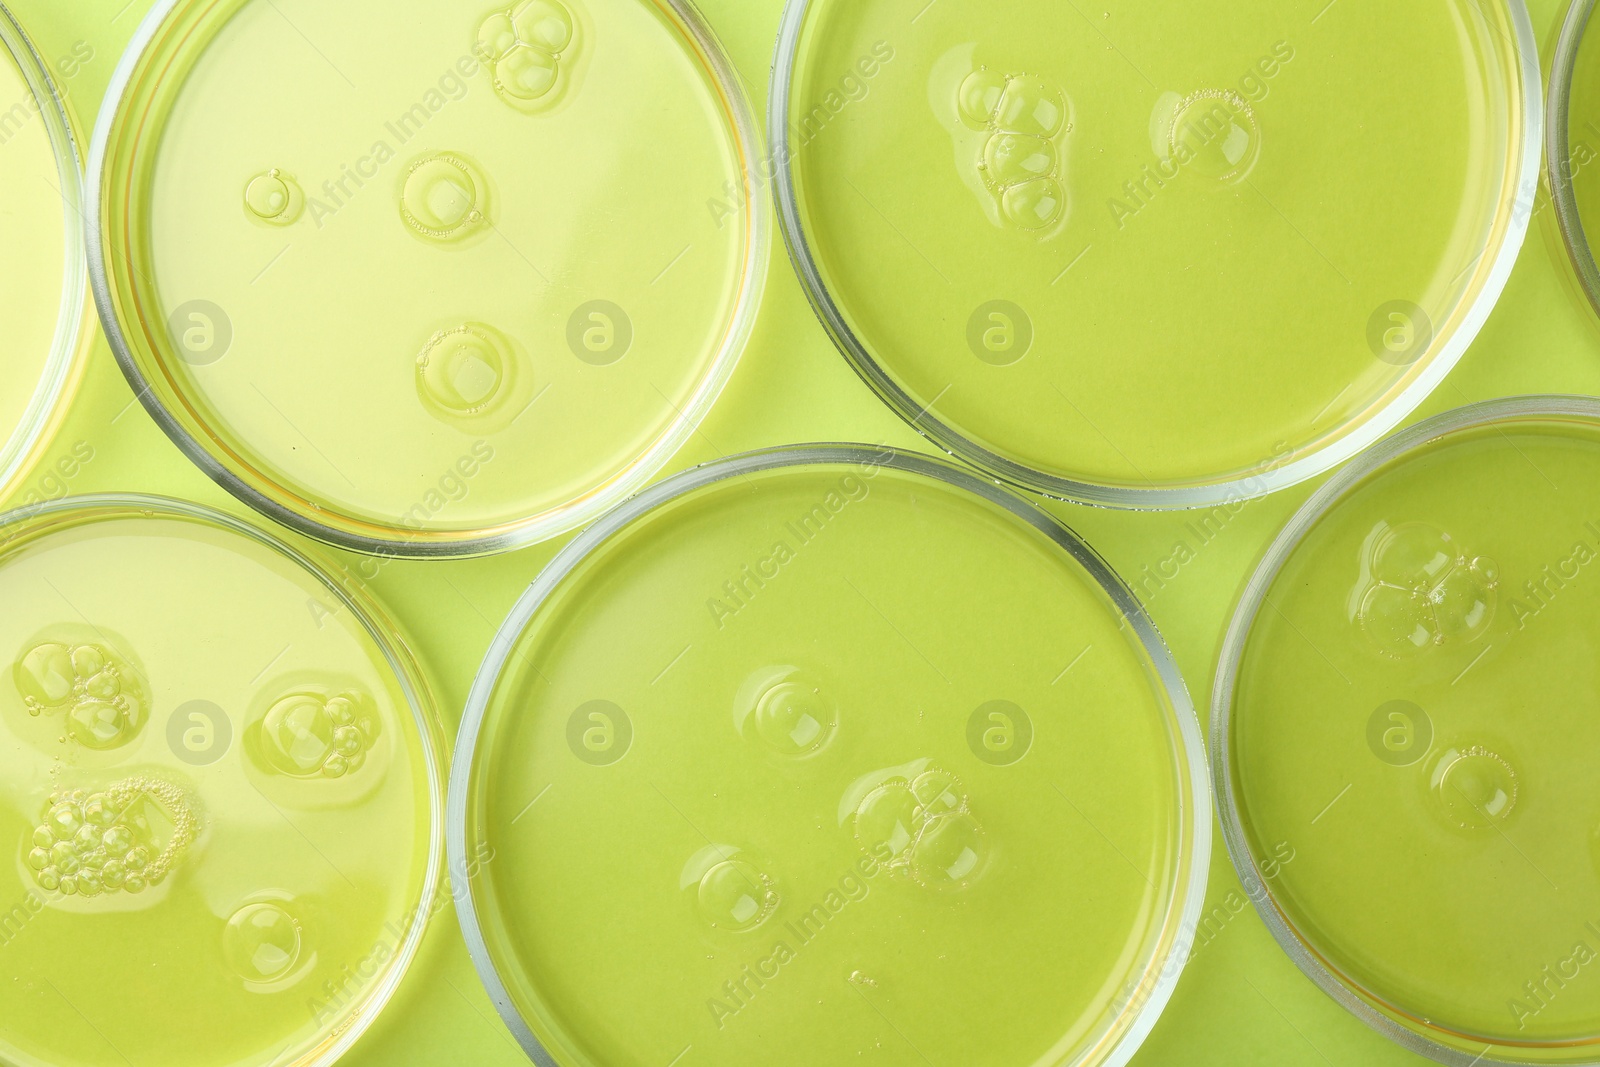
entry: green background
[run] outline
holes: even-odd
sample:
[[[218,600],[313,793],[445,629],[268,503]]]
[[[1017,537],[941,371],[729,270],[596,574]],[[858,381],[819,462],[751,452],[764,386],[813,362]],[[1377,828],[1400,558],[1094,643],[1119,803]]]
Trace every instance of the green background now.
[[[1194,955],[1166,1012],[1134,1063],[1141,1065],[1384,1065],[1428,1062],[1389,1045],[1322,994],[1278,949],[1251,908],[1232,909],[1245,899],[1218,836],[1206,906],[1231,916]],[[928,448],[854,376],[815,320],[777,240],[766,295],[751,344],[723,398],[666,474],[723,455],[792,442],[847,440]],[[1146,601],[1205,715],[1222,633],[1241,585],[1271,537],[1315,486],[1305,485],[1247,505],[1204,544],[1185,514],[1132,514],[1048,504],[1134,584],[1186,544],[1194,557]],[[1510,394],[1553,392],[1600,394],[1600,329],[1573,284],[1545,191],[1541,192],[1530,233],[1503,298],[1462,363],[1411,421],[1469,402]],[[15,498],[115,490],[163,493],[239,513],[240,507],[187,462],[137,405],[102,336],[96,338],[83,386],[63,427]],[[434,674],[446,729],[452,738],[473,674],[499,619],[559,546],[557,542],[499,557],[451,562],[385,562],[367,585],[398,615]],[[508,1066],[526,1062],[481,991],[451,909],[436,918],[421,956],[390,1007],[343,1062],[359,1067],[457,1062]],[[85,141],[115,63],[151,0],[7,0],[48,63],[87,43],[94,57],[62,85]],[[700,0],[700,7],[731,53],[758,107],[763,110],[782,0]],[[1531,0],[1532,16],[1546,67],[1565,8],[1555,0]],[[55,465],[82,442],[92,446],[94,458],[64,480]],[[1373,24],[1380,33],[1385,0],[1336,0]],[[352,574],[372,573],[372,562],[334,551]],[[1294,0],[1308,25],[1327,0]],[[1116,352],[1068,351],[1069,360],[1115,359]]]

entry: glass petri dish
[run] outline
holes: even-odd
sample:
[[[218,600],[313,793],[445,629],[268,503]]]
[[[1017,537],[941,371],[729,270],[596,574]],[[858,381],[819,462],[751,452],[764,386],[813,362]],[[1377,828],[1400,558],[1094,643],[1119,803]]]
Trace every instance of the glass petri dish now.
[[[1526,397],[1476,404],[1426,421],[1389,440],[1334,476],[1289,522],[1250,581],[1227,636],[1213,704],[1212,755],[1222,826],[1233,861],[1275,938],[1308,976],[1346,1008],[1405,1047],[1449,1065],[1600,1063],[1600,1005],[1582,991],[1578,969],[1594,960],[1600,938],[1600,789],[1585,762],[1600,736],[1588,709],[1600,693],[1592,651],[1600,637],[1600,589],[1588,576],[1600,544],[1592,492],[1600,483],[1600,403],[1590,398]]]
[[[7,208],[0,212],[0,244],[7,252],[0,260],[0,321],[5,322],[5,341],[0,352],[0,498],[12,494],[65,412],[66,400],[81,373],[88,309],[82,214],[82,178],[73,134],[61,97],[44,63],[9,10],[0,4],[0,191]]]
[[[1431,0],[1385,13],[1382,34],[1360,8],[1259,0],[1221,10],[1214,3],[1102,4],[1089,11],[1039,0],[995,7],[975,0],[788,0],[770,98],[780,220],[793,262],[823,323],[859,374],[896,411],[937,445],[1018,487],[1094,504],[1139,508],[1189,508],[1262,494],[1332,468],[1391,430],[1441,380],[1472,340],[1499,295],[1525,233],[1538,175],[1541,85],[1529,19],[1521,1]]]
[[[363,1],[333,7],[315,0],[164,0],[151,11],[115,76],[90,155],[91,268],[102,319],[125,372],[152,415],[194,462],[244,502],[299,531],[354,550],[409,556],[480,554],[538,540],[583,524],[642,485],[687,437],[727,380],[749,331],[765,268],[766,221],[750,177],[757,136],[733,70],[705,25],[684,0],[516,0],[465,7],[447,0]]]
[[[0,1060],[14,1067],[159,1063],[180,1067],[324,1065],[333,1062],[368,1028],[406,971],[438,898],[442,863],[442,761],[427,688],[392,624],[360,590],[264,532],[208,509],[149,496],[70,497],[0,518],[0,642],[9,664],[0,677],[0,832],[10,854],[0,878]]]
[[[479,972],[506,1022],[535,1062],[580,1065],[841,1063],[863,1054],[883,1063],[1124,1064],[1148,1032],[1177,979],[1205,890],[1211,818],[1201,738],[1178,671],[1137,602],[1103,562],[1055,520],[988,482],[937,460],[856,446],[814,446],[733,457],[657,484],[580,535],[534,582],[502,627],[478,674],[460,732],[447,821],[451,863],[470,874],[458,911]]]
[[[1600,312],[1600,275],[1588,237],[1600,223],[1595,217],[1600,190],[1594,171],[1600,159],[1600,63],[1600,54],[1586,35],[1594,0],[1574,0],[1563,22],[1552,61],[1549,88],[1548,121],[1545,133],[1545,165],[1557,224],[1579,287],[1590,305]]]

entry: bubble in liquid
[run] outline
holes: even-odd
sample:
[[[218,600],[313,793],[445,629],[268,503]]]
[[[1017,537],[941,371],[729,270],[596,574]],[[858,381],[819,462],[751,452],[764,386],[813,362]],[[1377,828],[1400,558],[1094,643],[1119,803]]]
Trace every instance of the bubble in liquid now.
[[[253,748],[268,770],[296,778],[339,778],[358,768],[378,736],[377,716],[369,711],[359,694],[345,693],[330,697],[314,692],[302,691],[286,694],[271,705],[254,732]]]
[[[1007,85],[1006,77],[985,67],[973,72],[965,78],[958,91],[958,109],[964,121],[973,128],[980,129],[990,126],[995,122],[998,107]]]
[[[178,786],[156,779],[133,777],[113,784],[102,791],[87,795],[82,790],[52,797],[42,823],[30,832],[34,848],[29,854],[29,865],[35,872],[35,880],[42,890],[92,897],[121,890],[136,892],[165,878],[199,833],[199,817],[191,799]]]
[[[1499,571],[1493,560],[1469,557],[1446,532],[1428,524],[1415,522],[1389,527],[1380,524],[1367,539],[1356,596],[1356,621],[1381,651],[1390,656],[1408,656],[1450,641],[1471,641],[1487,631],[1496,606]]]
[[[1066,208],[1066,197],[1060,183],[1051,178],[1045,178],[1010,187],[1002,196],[1002,212],[1005,218],[1014,225],[1025,230],[1040,230],[1048,228],[1062,217]]]
[[[225,962],[239,977],[252,982],[271,982],[288,974],[299,960],[302,949],[302,933],[298,921],[279,904],[263,902],[244,905],[230,917],[224,929],[222,949]]]
[[[1237,181],[1248,175],[1260,155],[1261,137],[1257,117],[1247,101],[1233,91],[1199,90],[1182,99],[1176,107],[1168,137],[1170,151],[1186,166],[1192,166],[1197,172],[1222,181]]]
[[[511,21],[519,41],[558,55],[570,44],[573,34],[572,16],[562,5],[551,0],[526,0],[511,11]]]
[[[251,178],[244,189],[243,200],[247,211],[252,218],[275,226],[287,226],[298,220],[303,212],[305,199],[302,189],[294,179],[276,167]]]
[[[886,848],[891,857],[883,864],[890,870],[929,890],[962,890],[977,882],[987,867],[990,850],[987,834],[970,809],[970,800],[958,776],[942,768],[930,765],[910,779],[896,774],[867,792],[855,809],[853,832],[863,852],[881,858]]]
[[[821,688],[800,672],[794,672],[761,693],[750,721],[756,735],[774,750],[787,756],[801,756],[820,751],[831,739],[837,727],[837,714],[834,704]]]
[[[981,871],[986,847],[986,837],[980,825],[968,812],[957,812],[931,819],[918,838],[910,854],[910,873],[919,883],[933,889],[958,889],[967,886]]]
[[[997,106],[994,121],[997,127],[1002,130],[1048,138],[1059,134],[1065,128],[1067,111],[1060,92],[1037,77],[1029,75],[1018,75],[1008,80]]]
[[[482,323],[465,323],[460,326],[438,332],[431,338],[416,359],[416,383],[420,399],[433,414],[449,421],[473,419],[499,412],[516,391],[517,358],[511,342],[496,330]]]
[[[534,112],[554,104],[562,95],[558,88],[562,80],[562,62],[576,42],[577,26],[570,11],[555,0],[525,0],[509,9],[495,12],[480,25],[477,35],[477,49],[490,68],[494,87],[503,100],[520,110]]]
[[[907,855],[921,826],[920,807],[905,780],[896,780],[877,787],[866,796],[857,809],[853,832],[862,849],[871,855],[879,851],[880,846],[886,846],[898,861]]]
[[[696,889],[698,906],[703,917],[715,928],[740,932],[751,930],[765,922],[776,910],[780,899],[771,878],[746,859],[732,858],[715,864],[701,878]]]
[[[125,745],[136,737],[147,719],[149,703],[141,677],[126,659],[104,646],[93,644],[70,645],[58,642],[47,642],[34,646],[13,664],[13,679],[30,716],[64,713],[68,738],[93,750],[107,750]]]
[[[487,183],[476,164],[456,153],[436,153],[416,159],[409,167],[402,189],[400,204],[402,218],[411,230],[427,240],[446,242],[464,237],[487,223]]]
[[[957,111],[964,125],[985,135],[972,165],[992,201],[993,216],[1003,226],[1032,233],[1050,230],[1065,218],[1069,204],[1064,182],[1064,140],[1071,131],[1069,106],[1063,93],[1038,76],[1024,73],[1006,75],[982,66],[964,78],[957,91]],[[966,142],[957,134],[958,147]]]
[[[1497,753],[1479,744],[1447,750],[1437,763],[1432,776],[1432,785],[1446,817],[1460,828],[1476,830],[1488,829],[1505,822],[1515,809],[1519,794],[1518,776],[1512,764]]]
[[[1056,168],[1055,150],[1052,143],[1042,137],[1016,134],[997,134],[986,141],[984,152],[984,163],[989,179],[1006,186],[1050,175]]]

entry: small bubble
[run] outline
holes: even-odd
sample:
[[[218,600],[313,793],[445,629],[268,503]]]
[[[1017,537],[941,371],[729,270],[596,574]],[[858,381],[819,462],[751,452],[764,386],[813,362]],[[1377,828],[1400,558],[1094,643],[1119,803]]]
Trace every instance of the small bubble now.
[[[697,900],[702,915],[713,927],[741,932],[754,929],[772,915],[780,902],[771,878],[745,859],[735,858],[718,863],[705,873],[697,886]]]
[[[788,757],[803,757],[817,753],[829,744],[838,727],[838,709],[836,703],[817,679],[796,668],[786,667],[756,672],[741,691],[741,698],[754,704],[736,708],[736,722],[745,733],[758,739],[775,752]]]
[[[527,0],[511,10],[511,21],[519,41],[555,54],[561,53],[571,42],[574,30],[572,16],[562,5],[551,0]]]
[[[995,124],[1002,130],[1051,138],[1060,133],[1065,125],[1067,111],[1060,92],[1046,84],[1042,79],[1029,75],[1020,75],[1009,79],[996,109]]]
[[[466,323],[435,334],[417,357],[415,375],[419,397],[432,414],[449,421],[471,420],[497,414],[516,391],[513,380],[518,374],[517,358],[510,341],[492,327],[479,323]]]
[[[287,226],[297,221],[303,212],[305,197],[299,185],[292,177],[274,168],[250,178],[244,190],[243,201],[249,215],[256,220],[276,226]]]
[[[965,78],[958,91],[958,107],[963,120],[975,130],[993,126],[1001,98],[1006,88],[1006,79],[1001,75],[985,68],[974,71]]]
[[[429,240],[443,242],[457,240],[488,224],[487,183],[477,165],[458,153],[436,153],[416,159],[409,167],[400,198],[400,209],[403,220],[412,231]]]
[[[1181,100],[1177,106],[1169,133],[1169,151],[1185,166],[1193,166],[1196,171],[1217,180],[1230,182],[1242,180],[1253,168],[1260,154],[1261,138],[1258,121],[1251,106],[1235,92],[1218,90],[1200,90]]]
[[[1021,229],[1033,231],[1046,229],[1062,217],[1066,209],[1066,195],[1060,183],[1052,178],[1042,178],[1008,187],[1002,195],[1002,212],[1006,219]]]
[[[302,937],[299,923],[286,909],[275,903],[251,903],[241,908],[230,917],[224,929],[222,950],[225,961],[236,974],[249,982],[271,982],[289,973],[299,960],[302,948]]]
[[[1447,750],[1435,765],[1432,777],[1432,784],[1446,816],[1452,823],[1464,829],[1479,830],[1491,828],[1505,822],[1515,809],[1519,794],[1518,777],[1511,763],[1494,751],[1479,745]]]

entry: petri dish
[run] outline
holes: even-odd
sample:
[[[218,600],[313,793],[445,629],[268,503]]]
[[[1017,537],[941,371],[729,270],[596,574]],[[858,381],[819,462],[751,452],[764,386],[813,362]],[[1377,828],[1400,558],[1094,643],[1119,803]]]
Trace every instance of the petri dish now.
[[[1214,782],[1228,850],[1269,929],[1300,968],[1335,1000],[1404,1047],[1449,1065],[1600,1063],[1600,1008],[1577,976],[1600,944],[1600,789],[1582,761],[1599,738],[1589,708],[1600,689],[1593,666],[1600,592],[1588,575],[1600,543],[1592,502],[1600,477],[1600,403],[1588,397],[1523,397],[1471,405],[1411,427],[1338,473],[1290,520],[1249,582],[1228,632],[1214,696],[1212,735]]]
[[[61,98],[48,70],[11,12],[0,4],[0,192],[7,206],[0,214],[0,246],[7,250],[0,264],[0,320],[6,323],[5,343],[0,346],[0,491],[1,498],[15,492],[59,421],[82,370],[81,354],[88,336],[88,285],[83,247],[82,178],[73,133]]]
[[[1586,32],[1594,5],[1592,0],[1574,0],[1563,22],[1552,60],[1549,88],[1548,121],[1545,133],[1545,162],[1555,219],[1578,285],[1589,305],[1600,312],[1600,268],[1596,264],[1588,234],[1596,231],[1596,201],[1600,188],[1596,184],[1594,163],[1600,162],[1600,65],[1600,57]]]
[[[1190,508],[1259,495],[1333,468],[1390,430],[1441,381],[1475,335],[1501,291],[1525,234],[1538,178],[1542,87],[1529,19],[1521,1],[1431,0],[1386,14],[1382,35],[1359,7],[1256,0],[1221,11],[1212,3],[1064,5],[1032,0],[995,9],[976,0],[788,0],[769,103],[780,220],[791,257],[820,318],[854,369],[888,405],[939,447],[1018,487],[1091,504],[1145,509]]]
[[[690,434],[729,376],[749,332],[765,270],[766,221],[752,177],[757,135],[733,70],[709,30],[684,0],[521,0],[465,6],[445,0],[329,5],[310,0],[163,0],[152,9],[115,75],[90,155],[90,263],[100,314],[123,369],[148,410],[192,461],[247,504],[294,529],[356,551],[407,556],[482,554],[540,540],[583,524],[643,485]]]
[[[371,1024],[408,968],[438,898],[442,865],[442,759],[428,689],[393,625],[357,586],[253,526],[195,505],[143,496],[69,497],[0,518],[0,643],[8,662],[0,677],[0,832],[9,852],[0,880],[0,1060],[15,1067],[169,1064],[179,1067],[323,1065],[335,1061]]]
[[[932,458],[857,446],[812,446],[737,457],[684,473],[651,488],[580,535],[539,576],[502,626],[475,682],[459,736],[447,818],[450,862],[470,874],[457,911],[481,977],[510,1028],[535,1062],[582,1065],[842,1063],[863,1055],[881,1063],[1124,1064],[1147,1034],[1179,975],[1205,888],[1211,819],[1201,738],[1180,677],[1145,614],[1103,562],[1055,520],[986,481]]]

